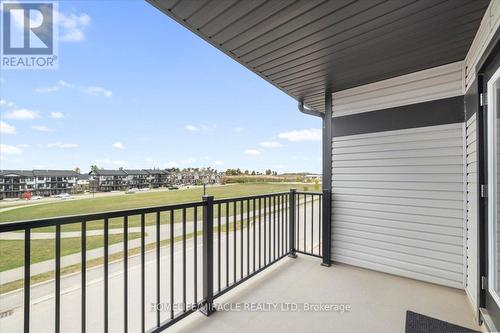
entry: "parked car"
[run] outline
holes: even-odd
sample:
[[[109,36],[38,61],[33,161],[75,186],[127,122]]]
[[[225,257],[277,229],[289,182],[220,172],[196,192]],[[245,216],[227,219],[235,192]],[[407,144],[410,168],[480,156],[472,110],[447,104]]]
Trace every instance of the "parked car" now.
[[[30,200],[40,200],[44,197],[41,196],[32,196]]]

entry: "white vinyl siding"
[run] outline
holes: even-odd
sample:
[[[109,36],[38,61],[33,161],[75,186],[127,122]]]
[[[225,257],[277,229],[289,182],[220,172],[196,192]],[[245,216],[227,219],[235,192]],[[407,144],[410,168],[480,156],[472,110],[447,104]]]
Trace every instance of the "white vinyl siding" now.
[[[332,138],[332,260],[458,288],[465,288],[465,239],[464,140],[464,123],[347,136]]]
[[[463,95],[463,61],[453,63],[420,71],[357,87],[333,93],[333,117],[343,116],[353,114],[430,101]]]
[[[466,132],[467,138],[467,145],[466,149],[467,159],[467,276],[466,291],[474,308],[477,308],[478,300],[477,301],[478,289],[478,275],[477,246],[478,242],[477,205],[478,200],[477,185],[478,187],[477,179],[478,175],[477,170],[477,136],[476,113],[467,122],[467,128]]]

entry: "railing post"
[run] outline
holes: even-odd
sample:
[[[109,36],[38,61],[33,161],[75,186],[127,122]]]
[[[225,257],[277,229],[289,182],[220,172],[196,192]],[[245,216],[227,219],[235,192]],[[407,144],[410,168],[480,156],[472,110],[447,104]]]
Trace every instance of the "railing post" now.
[[[204,195],[202,200],[206,203],[203,207],[203,224],[202,228],[203,232],[203,296],[205,303],[201,310],[202,313],[208,316],[214,312],[213,301],[214,298],[213,293],[213,228],[214,206],[213,202],[215,197]]]
[[[323,189],[322,200],[323,198],[322,207],[323,212],[322,219],[322,261],[321,266],[331,267],[331,260],[330,256],[331,250],[331,194],[330,190]]]
[[[297,257],[296,253],[295,238],[295,223],[296,201],[296,189],[291,189],[290,191],[289,204],[289,254],[288,256],[292,258],[296,258]]]

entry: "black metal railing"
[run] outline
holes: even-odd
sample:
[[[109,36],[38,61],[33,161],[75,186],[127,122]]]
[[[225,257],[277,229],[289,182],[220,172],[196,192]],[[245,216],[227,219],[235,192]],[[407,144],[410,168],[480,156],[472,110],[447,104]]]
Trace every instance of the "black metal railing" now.
[[[322,258],[322,237],[323,193],[319,192],[303,192],[295,191],[295,207],[296,211],[294,221],[295,229],[295,252],[298,253],[310,255]]]
[[[53,233],[54,245],[54,332],[61,332],[61,317],[74,323],[80,321],[81,332],[109,331],[110,327],[118,331],[160,332],[199,309],[208,315],[214,310],[214,300],[288,255],[292,257],[299,253],[322,258],[324,263],[329,264],[329,194],[325,202],[325,193],[292,191],[216,200],[211,196],[204,196],[202,201],[164,206],[26,221],[0,224],[0,233],[24,231],[24,268],[22,310],[25,333],[33,327],[31,308],[32,281],[36,281],[29,270],[33,266],[31,245],[38,232]],[[80,230],[80,266],[72,275],[79,275],[80,293],[80,312],[61,308],[62,246],[65,230]],[[95,244],[89,249],[90,237],[102,234],[102,253],[96,254]],[[121,235],[121,241],[112,243],[109,236]],[[96,317],[94,309],[102,307],[101,315]],[[116,318],[116,305],[123,310]],[[95,292],[97,283],[101,292]],[[110,319],[110,307],[114,315]],[[103,278],[96,280],[96,275]]]

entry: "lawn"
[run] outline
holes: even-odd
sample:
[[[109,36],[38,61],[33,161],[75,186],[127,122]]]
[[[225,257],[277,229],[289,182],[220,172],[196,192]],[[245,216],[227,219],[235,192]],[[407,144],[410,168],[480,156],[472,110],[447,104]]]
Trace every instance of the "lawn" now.
[[[4,240],[0,242],[0,272],[24,265],[24,240]],[[31,240],[31,264],[33,264],[47,260],[54,259],[55,251],[55,239],[44,239],[42,240]],[[64,256],[81,252],[81,238],[77,237],[73,238],[61,238],[61,255]],[[87,250],[99,248],[103,246],[103,236],[87,236]],[[115,244],[123,241],[123,234],[109,235],[109,244]],[[140,233],[128,233],[129,240],[141,237]]]
[[[117,210],[166,205],[176,203],[200,201],[204,192],[201,188],[196,188],[184,190],[142,193],[77,200],[50,203],[28,207],[17,208],[0,213],[0,223],[4,222],[35,219],[59,216],[74,215]],[[251,184],[240,184],[224,186],[207,187],[207,195],[213,195],[216,199],[223,198],[288,191],[292,186],[302,190],[304,185],[273,183],[253,183]],[[123,224],[123,218],[109,219],[109,228],[120,228]],[[130,216],[129,221],[129,227],[140,226],[140,216]],[[146,214],[146,225],[154,224],[156,218],[155,214]],[[80,224],[66,225],[67,231],[75,231],[80,230]],[[186,213],[187,220],[194,220],[194,209],[188,209]],[[102,223],[94,223],[88,226],[89,230],[102,228]],[[175,222],[180,222],[182,213],[179,209],[175,214]],[[45,228],[40,228],[32,231],[48,231],[53,229]],[[225,216],[225,207],[222,207],[221,216]],[[201,219],[201,208],[198,212],[198,219]],[[237,205],[237,213],[240,213],[240,205]],[[230,215],[234,214],[231,206]],[[250,208],[254,207],[250,202]],[[244,212],[247,209],[245,203]],[[308,187],[312,189],[313,185]]]
[[[24,250],[24,241],[0,241],[0,271],[23,266]],[[46,260],[54,260],[54,248],[55,244],[54,240],[31,240],[31,261],[32,264]],[[61,250],[62,256],[81,252],[80,238],[61,239]],[[249,225],[254,223],[253,219],[249,220],[245,219],[235,223],[231,222],[227,225],[221,226],[221,233],[225,233],[227,229],[232,234],[234,229],[238,230]],[[19,279],[11,282],[0,284],[0,295],[12,291],[22,288],[24,283],[24,279]],[[30,276],[31,285],[47,281],[54,278],[54,271],[52,270],[43,273]],[[103,236],[91,236],[87,238],[87,250],[102,247],[103,243]],[[61,268],[61,275],[64,276],[81,270],[81,264],[74,264]],[[86,266],[89,269],[103,264],[103,257],[88,260]],[[123,241],[123,235],[109,235],[109,244],[115,244]],[[109,263],[123,259],[124,253],[120,252],[109,255]],[[129,257],[140,254],[140,247],[128,248],[127,256]],[[146,244],[145,251],[152,251],[157,247],[156,243]],[[141,237],[139,233],[129,233],[129,240]],[[166,246],[170,244],[170,239],[160,240],[160,246]],[[184,238],[180,235],[174,238],[174,243],[181,242]],[[186,240],[192,239],[195,233],[186,233]],[[203,234],[200,229],[196,234],[198,238]],[[218,228],[214,226],[214,232],[218,232]]]
[[[135,194],[104,197],[58,202],[18,208],[0,213],[0,222],[26,220],[59,216],[73,215],[165,205],[186,202],[201,201],[203,190],[199,188],[175,191],[148,192]],[[313,185],[272,183],[254,183],[212,187],[207,188],[207,194],[212,195],[217,199],[278,192],[285,192],[294,187],[300,190],[315,190]],[[24,251],[24,240],[1,240],[0,245],[0,272],[23,265]],[[55,243],[53,239],[31,241],[31,264],[54,258]],[[74,238],[63,238],[61,248],[62,256],[80,252],[80,237]],[[103,236],[88,236],[87,245],[88,250],[103,247]],[[2,293],[19,288],[22,283],[21,279],[0,287]],[[81,231],[81,223],[74,223],[62,226],[62,232],[73,231]],[[236,206],[236,213],[240,216],[242,209],[245,213],[248,208],[253,209],[253,202],[249,201],[242,206],[240,201]],[[122,218],[109,219],[109,228],[123,228],[123,222]],[[51,279],[53,272],[48,272],[33,277],[35,283]],[[102,221],[88,221],[87,230],[102,229]],[[129,221],[129,227],[140,226],[140,216],[130,216]],[[109,237],[110,244],[118,243],[123,240],[123,235],[113,235]],[[154,224],[156,220],[156,214],[145,214],[146,224]],[[186,219],[192,222],[194,215],[194,210],[189,208],[186,212]],[[164,212],[160,214],[161,224],[169,222],[168,213]],[[78,270],[78,264],[64,268],[65,274]],[[175,223],[181,222],[181,210],[175,212]],[[32,231],[54,231],[54,227],[32,229]],[[137,238],[140,234],[129,231],[129,239]],[[227,208],[224,204],[221,208],[221,217],[225,217]],[[235,207],[232,203],[229,207],[229,215],[233,216]],[[198,221],[202,220],[202,209],[198,208]],[[101,259],[92,260],[93,265],[102,264]],[[218,210],[216,206],[214,218],[218,219]],[[112,259],[119,260],[119,254],[114,254]],[[232,222],[226,227],[233,228]],[[192,234],[186,236],[191,239]],[[201,222],[198,225],[201,230]],[[236,223],[238,229],[240,223]],[[131,249],[132,252],[139,249]],[[227,228],[223,225],[222,230]],[[154,245],[149,243],[148,247]],[[178,241],[178,237],[173,241]],[[246,221],[246,212],[244,216]]]

